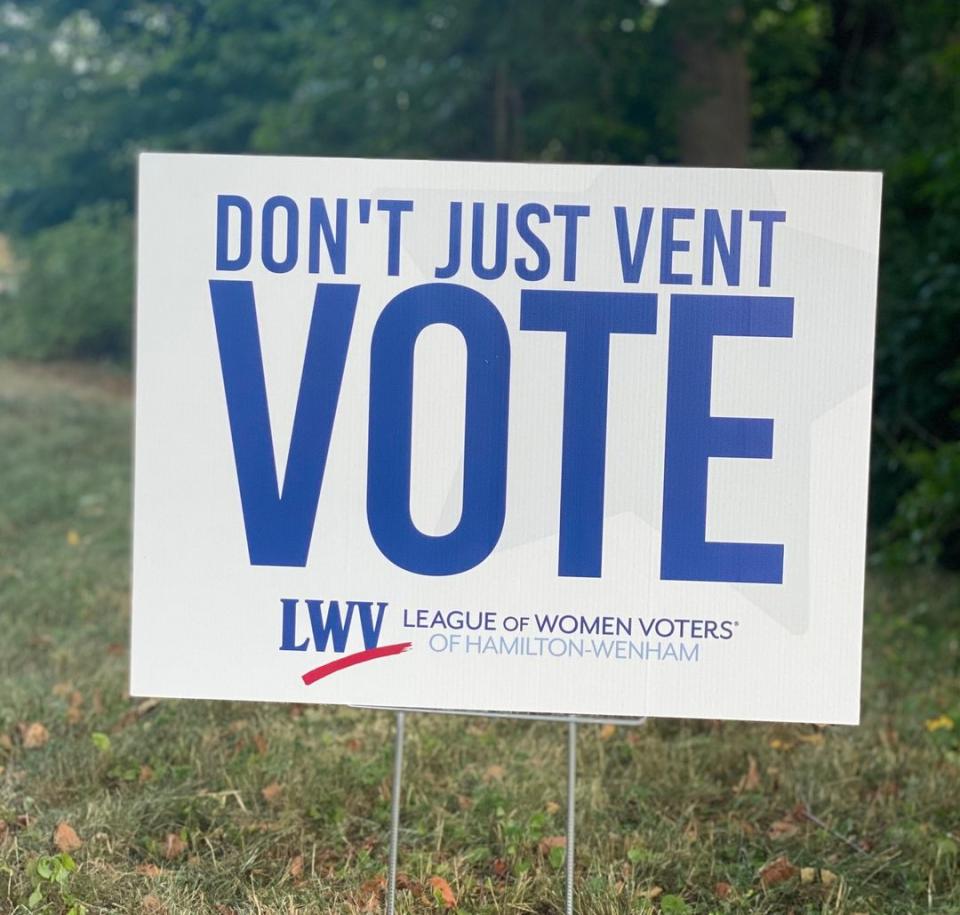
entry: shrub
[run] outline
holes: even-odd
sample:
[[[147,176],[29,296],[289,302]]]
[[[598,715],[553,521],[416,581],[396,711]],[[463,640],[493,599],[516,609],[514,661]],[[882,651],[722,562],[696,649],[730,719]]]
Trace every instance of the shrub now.
[[[44,359],[104,357],[129,360],[133,293],[133,222],[123,206],[105,203],[81,209],[69,221],[41,231],[17,244],[18,260],[22,266],[16,287],[0,299],[0,354]]]
[[[893,518],[882,539],[882,544],[876,559],[893,564],[941,564],[949,568],[960,568],[960,442],[948,442],[932,448],[914,451],[906,457],[905,463],[916,479],[913,485],[900,499]]]

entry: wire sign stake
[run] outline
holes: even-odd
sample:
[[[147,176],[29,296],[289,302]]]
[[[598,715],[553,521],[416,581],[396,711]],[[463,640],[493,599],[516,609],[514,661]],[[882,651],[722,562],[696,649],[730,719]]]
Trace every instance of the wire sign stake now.
[[[567,787],[565,853],[565,915],[573,915],[574,911],[577,742],[578,724],[611,724],[623,726],[638,726],[645,723],[646,718],[617,719],[606,717],[591,717],[530,714],[486,713],[433,709],[396,710],[394,767],[392,783],[388,873],[386,892],[386,915],[395,915],[397,864],[399,844],[399,827],[405,731],[405,714],[409,711],[437,714],[458,715],[567,723]]]

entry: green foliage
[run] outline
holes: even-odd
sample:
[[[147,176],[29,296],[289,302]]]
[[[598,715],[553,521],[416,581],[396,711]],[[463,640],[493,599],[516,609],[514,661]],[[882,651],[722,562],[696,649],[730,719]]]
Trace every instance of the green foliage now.
[[[952,568],[960,568],[960,442],[952,442],[934,448],[915,451],[905,458],[905,466],[916,476],[916,483],[901,497],[877,558],[897,565],[912,564],[933,564],[938,561]]]
[[[32,911],[49,900],[59,902],[66,911],[66,915],[85,915],[87,908],[79,901],[71,890],[72,875],[77,871],[76,861],[66,852],[53,855],[43,855],[36,859],[29,870],[33,886],[26,903]]]
[[[99,204],[81,209],[67,222],[39,232],[21,245],[20,256],[26,266],[18,288],[0,298],[0,352],[40,358],[99,357],[127,358],[130,350],[133,254],[131,220],[118,205]]]
[[[26,268],[20,295],[0,303],[0,351],[36,356],[128,355],[130,234],[123,215],[132,209],[135,155],[138,149],[640,163],[677,160],[677,121],[692,103],[679,48],[688,37],[714,33],[746,54],[750,69],[751,164],[770,167],[875,169],[885,173],[877,348],[871,511],[875,529],[893,523],[904,556],[949,558],[918,509],[926,473],[910,455],[960,440],[960,46],[960,5],[954,0],[668,0],[581,0],[560,15],[551,0],[292,0],[275,4],[246,0],[191,0],[175,4],[146,0],[22,0],[0,6],[0,231],[20,237]]]

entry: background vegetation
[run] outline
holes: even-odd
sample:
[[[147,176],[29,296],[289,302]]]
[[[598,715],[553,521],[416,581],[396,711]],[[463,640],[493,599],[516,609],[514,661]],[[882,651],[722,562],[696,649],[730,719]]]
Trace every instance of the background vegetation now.
[[[24,279],[0,301],[0,352],[35,357],[105,357],[126,362],[130,348],[130,214],[133,209],[135,155],[139,149],[344,155],[872,169],[885,171],[872,502],[876,559],[894,562],[935,562],[960,567],[960,506],[938,498],[957,480],[960,427],[960,74],[960,3],[949,0],[579,0],[559,5],[548,0],[306,0],[265,3],[258,0],[32,0],[28,2],[0,3],[0,232],[13,234]]]

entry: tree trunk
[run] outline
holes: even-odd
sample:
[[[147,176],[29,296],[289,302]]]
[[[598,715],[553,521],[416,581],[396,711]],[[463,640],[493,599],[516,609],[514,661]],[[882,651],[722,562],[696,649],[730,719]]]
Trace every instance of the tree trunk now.
[[[676,45],[682,69],[681,84],[686,101],[679,119],[678,132],[680,159],[685,165],[740,167],[747,165],[750,136],[749,101],[749,72],[744,51],[740,43],[724,35],[723,25],[717,24],[678,37]],[[735,7],[731,19],[743,16],[742,9]]]

